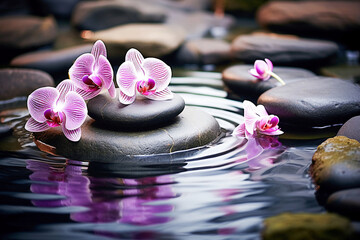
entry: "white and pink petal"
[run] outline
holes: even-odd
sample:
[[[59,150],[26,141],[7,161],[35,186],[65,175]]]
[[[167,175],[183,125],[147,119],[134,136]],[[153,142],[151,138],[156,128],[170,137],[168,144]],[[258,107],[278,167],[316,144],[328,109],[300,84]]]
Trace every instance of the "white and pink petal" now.
[[[27,103],[28,109],[31,116],[32,117],[38,122],[45,122],[46,120],[45,115],[44,117],[44,112],[48,109],[55,107],[55,106],[60,94],[58,90],[56,88],[50,87],[44,87],[36,90],[32,93],[29,95]]]
[[[26,122],[25,127],[25,128],[27,131],[34,132],[40,132],[45,131],[51,128],[46,122],[38,122],[33,118],[32,117]]]
[[[145,71],[146,75],[146,77],[154,80],[155,82],[155,87],[157,91],[161,91],[165,89],[169,84],[171,79],[171,75],[172,75],[171,69],[169,66],[159,59],[153,58],[146,58],[143,63],[143,67]]]
[[[71,130],[73,130],[79,128],[84,122],[88,113],[86,104],[84,100],[78,93],[74,92],[70,92],[66,95],[65,99],[65,103],[64,107],[63,112],[65,115],[65,125],[66,129]]]
[[[88,87],[83,81],[84,76],[89,76],[93,73],[95,60],[95,56],[89,53],[85,53],[80,56],[75,60],[74,64],[70,67],[69,72],[70,80],[74,81],[74,82],[79,88],[86,89]]]
[[[120,89],[124,94],[128,96],[132,96],[135,95],[136,91],[136,83],[138,79],[138,76],[134,65],[130,62],[125,62],[120,65],[120,66],[117,72],[117,76],[116,77],[117,83]]]
[[[125,61],[129,61],[134,64],[135,69],[138,74],[145,75],[145,72],[143,68],[143,64],[144,58],[142,54],[136,49],[133,48],[127,51],[125,58]]]
[[[173,98],[173,94],[169,88],[165,88],[164,90],[157,92],[154,93],[150,95],[147,95],[146,97],[153,100],[168,100]]]
[[[103,85],[107,90],[113,82],[113,70],[111,65],[107,58],[101,55],[98,60],[98,64],[95,68],[94,74],[101,78],[101,80]]]
[[[135,94],[131,96],[129,96],[122,92],[120,88],[119,93],[119,99],[120,103],[127,105],[128,105],[134,102],[136,98],[136,94]]]
[[[70,130],[66,129],[65,125],[63,123],[62,128],[63,132],[66,138],[70,140],[70,141],[77,142],[81,139],[81,128],[73,129],[75,130]]]

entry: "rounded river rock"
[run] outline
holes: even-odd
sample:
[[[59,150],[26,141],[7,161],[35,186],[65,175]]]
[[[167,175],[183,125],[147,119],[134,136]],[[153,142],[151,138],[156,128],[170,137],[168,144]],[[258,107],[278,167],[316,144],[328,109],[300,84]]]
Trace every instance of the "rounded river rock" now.
[[[314,77],[297,81],[278,87],[270,89],[261,95],[258,100],[258,104],[264,105],[269,114],[277,115],[283,123],[290,125],[311,127],[316,126],[323,126],[333,124],[343,123],[352,117],[360,114],[360,86],[340,79],[324,77]]]
[[[182,112],[185,106],[185,102],[178,94],[174,94],[174,99],[162,101],[156,101],[144,98],[141,99],[137,98],[133,104],[125,105],[120,103],[117,97],[113,99],[107,94],[101,94],[88,101],[88,114],[98,122],[105,125],[109,125],[118,129],[130,128],[135,129],[140,129],[147,128],[164,124],[172,120]]]
[[[257,99],[261,94],[270,89],[281,85],[281,83],[272,77],[268,81],[263,81],[253,76],[248,71],[253,68],[253,65],[235,65],[225,69],[222,73],[222,79],[225,85],[229,90],[231,92],[240,96],[247,98]],[[316,75],[308,70],[299,68],[287,67],[275,67],[273,70],[276,74],[280,76],[285,83],[289,83],[301,78],[313,77]]]
[[[37,145],[41,150],[64,156],[72,159],[102,162],[116,162],[127,161],[135,155],[146,155],[168,153],[184,150],[206,145],[217,138],[220,133],[220,128],[218,122],[211,115],[191,107],[188,107],[168,125],[153,130],[137,131],[117,131],[113,129],[105,127],[97,123],[94,119],[88,118],[82,126],[82,137],[79,142],[71,142],[64,136],[60,127],[52,128],[44,132],[34,133]],[[171,156],[162,162],[156,162],[159,164],[168,164],[172,163]],[[135,162],[133,164],[140,164]]]

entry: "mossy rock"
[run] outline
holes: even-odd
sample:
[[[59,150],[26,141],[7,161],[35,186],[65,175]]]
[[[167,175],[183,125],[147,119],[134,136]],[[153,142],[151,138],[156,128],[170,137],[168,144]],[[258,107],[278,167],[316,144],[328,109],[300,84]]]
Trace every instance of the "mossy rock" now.
[[[270,217],[264,220],[265,227],[262,234],[264,240],[335,240],[350,239],[353,233],[353,230],[351,226],[351,222],[347,219],[338,215],[328,213],[322,214],[300,213],[295,214],[289,213],[285,213],[277,216]]]
[[[334,191],[352,188],[360,187],[360,144],[358,141],[342,136],[336,136],[336,137],[327,139],[326,141],[319,145],[313,156],[312,160],[311,173],[314,181],[318,188],[330,191]]]

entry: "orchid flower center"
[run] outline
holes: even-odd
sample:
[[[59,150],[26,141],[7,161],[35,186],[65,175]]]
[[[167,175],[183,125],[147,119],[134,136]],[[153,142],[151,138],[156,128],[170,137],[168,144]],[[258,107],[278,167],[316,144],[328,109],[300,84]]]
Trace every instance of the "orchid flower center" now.
[[[85,83],[89,88],[89,90],[93,90],[94,91],[100,89],[102,87],[102,83],[101,79],[97,76],[93,74],[89,75],[91,76],[85,75],[82,79],[83,83]]]
[[[60,111],[56,111],[56,110],[49,108],[51,109],[47,109],[44,113],[44,115],[47,120],[46,119],[47,124],[51,127],[56,127],[63,123],[64,118],[64,114]]]
[[[267,120],[267,121],[263,127],[264,130],[270,129],[277,126],[279,122],[279,118],[273,115],[270,115],[268,119]]]
[[[148,80],[142,80],[137,82],[136,87],[138,92],[145,96],[153,94],[156,91],[155,86],[155,81],[153,79],[149,78]]]

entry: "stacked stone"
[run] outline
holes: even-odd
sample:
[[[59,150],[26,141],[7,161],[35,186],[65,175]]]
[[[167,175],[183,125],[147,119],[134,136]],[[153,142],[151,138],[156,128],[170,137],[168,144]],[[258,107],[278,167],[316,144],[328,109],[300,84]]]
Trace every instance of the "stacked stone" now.
[[[75,143],[66,139],[60,128],[52,128],[44,132],[38,133],[34,133],[37,144],[41,150],[47,151],[74,159],[86,160],[100,162],[112,162],[131,161],[132,157],[140,155],[167,154],[177,151],[189,149],[206,145],[217,138],[220,133],[220,128],[217,122],[211,115],[190,107],[185,108],[185,104],[182,98],[175,94],[173,99],[164,101],[155,101],[143,98],[138,98],[132,105],[124,105],[119,102],[117,98],[112,99],[106,94],[101,94],[88,101],[88,112],[89,116],[81,128],[82,133],[82,137],[80,141]],[[159,164],[171,163],[172,159],[169,156],[164,163],[162,160]],[[136,160],[132,164],[141,164],[141,161]],[[150,161],[157,161],[156,157]]]

